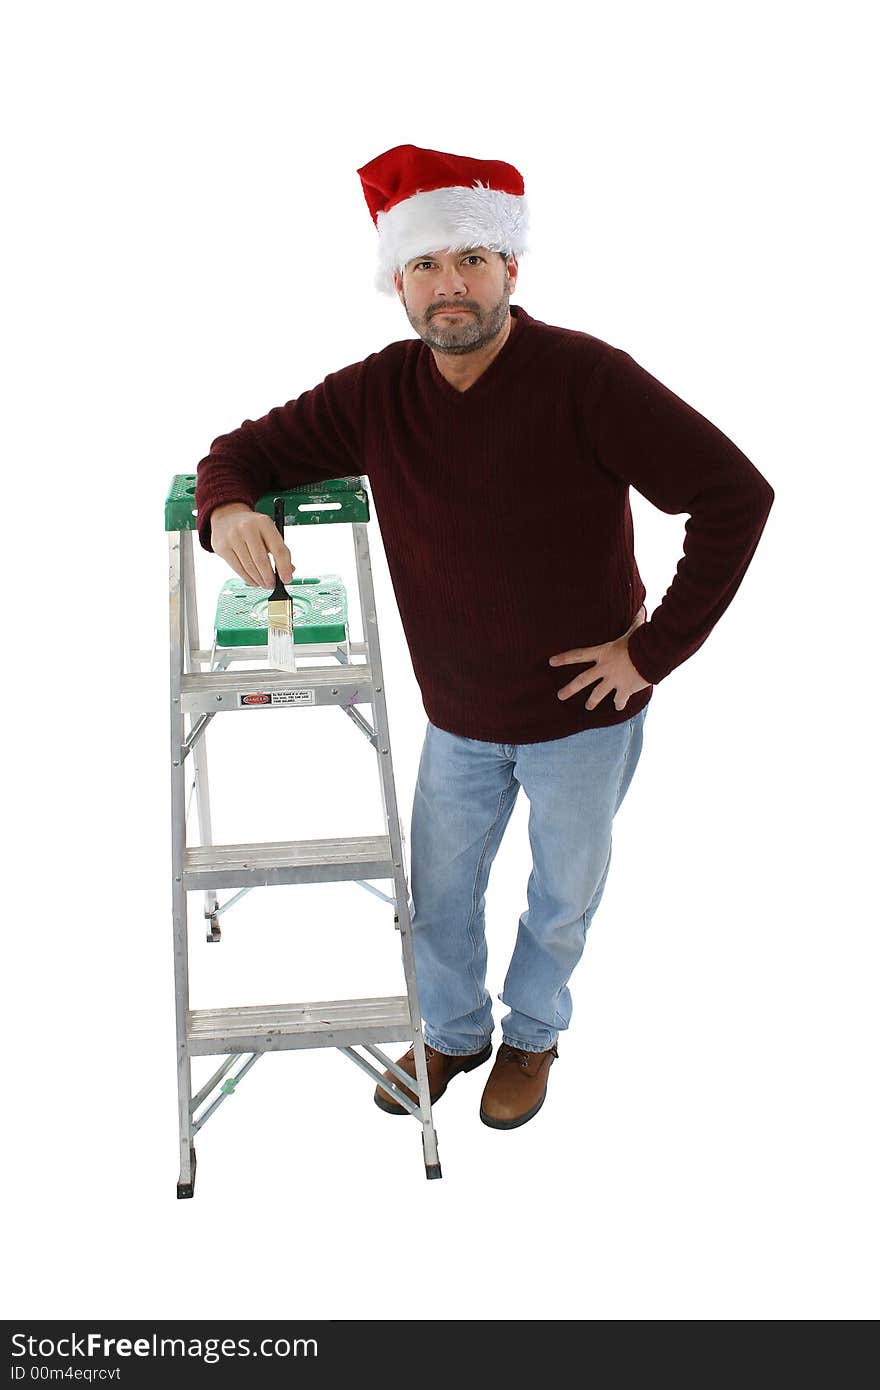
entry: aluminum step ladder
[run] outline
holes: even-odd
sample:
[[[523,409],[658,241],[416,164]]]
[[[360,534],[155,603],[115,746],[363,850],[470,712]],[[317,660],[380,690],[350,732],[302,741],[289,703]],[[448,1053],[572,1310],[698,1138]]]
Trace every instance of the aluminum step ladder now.
[[[177,1198],[193,1197],[196,1167],[195,1135],[263,1054],[273,1051],[335,1046],[420,1122],[426,1177],[441,1178],[431,1107],[411,934],[411,900],[394,779],[367,531],[370,514],[366,478],[354,476],[299,487],[260,498],[255,509],[272,517],[278,497],[283,498],[285,525],[342,523],[352,525],[364,641],[350,641],[345,587],[338,575],[293,579],[295,673],[267,667],[267,592],[236,577],[226,582],[218,600],[212,646],[200,643],[194,564],[195,474],[174,476],[164,507],[169,546],[172,892],[180,1161]],[[406,993],[390,997],[276,1003],[212,1009],[189,1008],[188,893],[203,893],[208,942],[221,941],[220,916],[252,888],[281,884],[331,882],[350,879],[392,906],[400,943]],[[218,713],[254,718],[256,709],[277,708],[300,712],[322,705],[336,705],[375,749],[387,835],[218,846],[212,839],[205,730]],[[413,1043],[416,1083],[379,1048],[379,1042]],[[194,1095],[192,1058],[215,1055],[224,1060]],[[188,845],[187,759],[198,816],[199,844]],[[360,1047],[419,1097],[417,1105],[355,1048]],[[393,896],[386,895],[367,880],[392,880]],[[300,665],[300,658],[324,655],[327,664]],[[239,890],[221,905],[218,889]],[[372,725],[356,706],[372,705]],[[249,663],[248,669],[230,670],[233,662]]]

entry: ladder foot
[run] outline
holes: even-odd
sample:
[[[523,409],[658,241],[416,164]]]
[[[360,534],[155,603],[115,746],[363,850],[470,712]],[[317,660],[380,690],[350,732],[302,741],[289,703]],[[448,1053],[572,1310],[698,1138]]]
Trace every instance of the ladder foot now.
[[[194,1193],[194,1188],[196,1172],[196,1153],[193,1145],[190,1149],[191,1171],[190,1179],[188,1182],[178,1181],[177,1186],[177,1199],[193,1198]]]
[[[426,1165],[426,1179],[438,1179],[442,1177],[441,1166],[439,1163]]]

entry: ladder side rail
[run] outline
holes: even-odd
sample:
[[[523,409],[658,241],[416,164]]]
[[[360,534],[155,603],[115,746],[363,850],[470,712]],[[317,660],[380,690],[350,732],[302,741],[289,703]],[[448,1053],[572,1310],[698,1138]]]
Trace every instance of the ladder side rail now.
[[[187,1034],[189,999],[187,905],[183,874],[186,847],[185,780],[183,751],[184,719],[181,703],[181,682],[184,669],[186,621],[185,604],[185,587],[182,581],[181,531],[169,531],[170,708],[172,901],[180,1168],[177,1196],[192,1196],[195,1172],[195,1158],[191,1123],[192,1079]]]
[[[410,1009],[417,1088],[422,1118],[425,1165],[430,1176],[440,1172],[436,1136],[431,1111],[430,1094],[412,942],[408,884],[403,851],[401,830],[394,778],[375,599],[366,523],[352,523],[363,633],[373,677],[373,703],[377,758],[383,809],[390,843],[401,950]]]
[[[181,559],[185,600],[185,672],[201,672],[202,663],[198,655],[201,649],[194,559],[193,532],[188,530],[181,533]],[[206,740],[202,737],[192,749],[196,806],[200,844],[205,845],[213,844],[210,807]],[[209,889],[204,892],[204,916],[210,920],[218,905],[216,891]],[[190,735],[197,722],[195,716],[190,716]],[[208,939],[215,939],[209,926]]]

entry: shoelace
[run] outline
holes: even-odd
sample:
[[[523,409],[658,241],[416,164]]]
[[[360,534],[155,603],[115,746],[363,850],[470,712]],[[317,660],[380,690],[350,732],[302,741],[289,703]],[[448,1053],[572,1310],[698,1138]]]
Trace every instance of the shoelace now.
[[[527,1069],[529,1064],[529,1053],[524,1050],[514,1048],[507,1044],[502,1043],[499,1049],[499,1061],[517,1063],[524,1069]]]

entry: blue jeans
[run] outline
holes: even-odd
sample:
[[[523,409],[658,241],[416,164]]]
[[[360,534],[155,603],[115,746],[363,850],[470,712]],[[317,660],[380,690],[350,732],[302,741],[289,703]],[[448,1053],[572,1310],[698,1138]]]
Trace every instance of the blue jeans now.
[[[500,1001],[510,1009],[501,1020],[503,1041],[528,1051],[547,1051],[570,1022],[572,1007],[568,981],[584,950],[586,933],[601,899],[610,865],[613,818],[630,785],[641,752],[646,706],[628,721],[548,741],[515,745],[493,743],[457,736],[428,722],[415,790],[411,829],[411,904],[414,954],[425,1042],[440,1052],[459,1055],[480,1051],[492,1037],[492,1000],[485,987],[487,958],[484,909],[488,876],[521,785],[530,803],[529,829],[533,865],[527,888],[528,909],[522,914]]]

